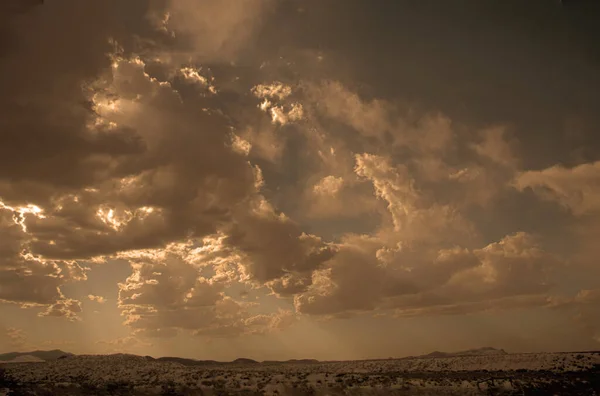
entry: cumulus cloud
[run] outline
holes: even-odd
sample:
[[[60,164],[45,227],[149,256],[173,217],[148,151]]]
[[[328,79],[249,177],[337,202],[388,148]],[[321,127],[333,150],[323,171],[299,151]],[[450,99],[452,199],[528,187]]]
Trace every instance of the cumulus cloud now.
[[[175,85],[201,84],[213,95],[217,94],[210,80],[191,67],[180,68],[180,80],[161,81],[147,74],[145,60],[129,54],[130,35],[116,19],[121,6],[115,2],[86,6],[72,3],[51,5],[43,14],[33,16],[15,28],[22,37],[22,49],[2,61],[2,76],[32,74],[24,85],[8,84],[2,121],[5,131],[2,158],[14,171],[0,174],[0,193],[2,197],[3,267],[1,296],[3,300],[49,306],[43,315],[73,317],[79,310],[79,304],[63,296],[59,287],[64,281],[82,279],[85,275],[76,260],[95,260],[133,250],[160,248],[175,241],[194,241],[223,231],[230,232],[226,240],[231,252],[244,254],[247,272],[252,280],[272,280],[284,275],[287,270],[307,272],[331,255],[319,238],[303,234],[290,220],[256,207],[256,202],[266,202],[258,193],[260,169],[247,163],[248,150],[239,150],[241,140],[231,132],[232,124],[221,112],[213,112],[211,99],[202,94],[180,94]],[[200,8],[189,2],[169,2],[166,7],[169,17],[164,23],[194,39],[204,36],[203,42],[193,41],[193,49],[210,57],[229,56],[252,34],[246,22],[257,20],[243,11],[232,16],[233,4],[205,3]],[[211,282],[198,283],[185,304],[214,306],[222,291]],[[149,8],[141,2],[122,12],[136,16],[132,27],[158,41],[162,31],[153,33],[153,20],[142,11]],[[92,22],[84,38],[63,37],[60,23],[53,16],[68,24]],[[58,53],[50,51],[42,42],[52,37],[63,41]],[[22,68],[23,64],[45,64],[44,75]],[[268,251],[273,238],[279,238],[285,247],[278,252]],[[260,12],[263,2],[247,2],[243,10]],[[290,120],[301,116],[301,107],[295,106],[284,116]],[[47,85],[62,82],[62,91],[51,90]],[[152,305],[152,287],[142,294]],[[127,305],[134,298],[123,295],[120,303]],[[250,229],[263,227],[264,233],[258,236]],[[154,8],[153,15],[166,9]],[[39,23],[32,31],[27,25]],[[77,12],[78,18],[68,17]]]
[[[496,297],[503,297],[508,295],[535,294],[544,292],[553,286],[553,282],[556,278],[556,271],[564,264],[560,258],[543,250],[533,236],[523,232],[507,236],[498,242],[492,243],[483,248],[473,251],[473,255],[478,259],[478,266],[453,276],[448,285],[457,296],[463,293]]]
[[[133,273],[120,287],[118,304],[126,318],[125,322],[136,334],[152,337],[174,336],[180,331],[188,331],[196,335],[225,336],[236,336],[242,334],[261,334],[283,328],[285,324],[293,324],[293,315],[286,311],[257,315],[250,311],[252,304],[242,301],[237,301],[226,293],[228,288],[245,280],[245,270],[236,257],[228,252],[229,246],[221,239],[207,239],[205,244],[197,247],[190,246],[172,245],[162,249],[124,253],[121,257],[128,257],[132,267]]]
[[[317,268],[335,254],[335,247],[326,244],[318,237],[302,232],[294,222],[282,213],[277,214],[267,202],[261,200],[257,202],[250,212],[246,212],[240,215],[241,221],[233,225],[224,243],[240,251],[244,255],[243,266],[250,279],[262,283],[282,277],[289,273],[308,273]]]
[[[68,282],[85,279],[85,272],[77,262],[48,260],[32,254],[30,248],[30,238],[24,223],[27,216],[40,216],[39,210],[30,210],[26,208],[13,208],[0,203],[0,251],[2,255],[0,259],[0,301],[16,303],[24,307],[42,306],[47,308],[43,315],[63,316],[73,318],[79,310],[76,302],[65,298],[60,289],[62,285]]]
[[[566,168],[560,165],[541,170],[520,172],[515,178],[514,185],[519,191],[530,188],[542,198],[556,202],[569,210],[575,215],[580,216],[588,214],[596,214],[600,208],[600,189],[597,184],[600,179],[600,162],[582,164],[572,168]]]
[[[298,295],[295,300],[296,309],[301,313],[316,314],[337,314],[347,311],[369,311],[379,308],[396,308],[397,315],[404,316],[475,312],[497,308],[532,304],[544,306],[547,298],[545,293],[551,290],[557,277],[556,273],[564,264],[560,258],[541,249],[533,237],[524,233],[517,233],[478,249],[455,248],[434,250],[419,250],[401,244],[395,249],[381,247],[381,241],[363,237],[349,239],[328,267],[314,273],[311,286],[306,293]]]
[[[319,109],[324,115],[341,121],[348,124],[364,136],[381,138],[394,127],[392,116],[393,109],[389,103],[378,99],[364,100],[356,93],[349,90],[342,84],[336,81],[328,81],[320,85],[308,85],[307,90],[308,94],[314,102],[317,102],[323,105]]]
[[[313,192],[318,195],[330,195],[335,196],[343,186],[343,180],[341,177],[337,177],[330,175],[320,180],[313,188]]]
[[[105,297],[101,296],[93,295],[91,294],[87,296],[90,301],[94,301],[100,304],[104,304],[107,301]]]
[[[78,313],[81,312],[81,304],[79,301],[71,299],[63,299],[49,306],[45,311],[40,313],[39,316],[47,316],[64,317],[72,321],[79,320]]]
[[[518,141],[509,134],[506,125],[492,125],[481,128],[466,128],[438,111],[426,111],[408,106],[405,102],[385,99],[360,94],[338,81],[328,80],[319,84],[304,84],[302,88],[308,103],[305,107],[311,115],[311,119],[328,130],[327,143],[331,146],[335,145],[335,153],[337,157],[363,152],[385,153],[402,159],[401,164],[412,174],[417,185],[426,186],[435,194],[435,199],[442,202],[452,200],[458,205],[465,206],[473,205],[488,206],[505,190],[521,163],[517,156]],[[321,144],[321,157],[330,149]],[[345,127],[332,128],[331,123]],[[356,133],[348,134],[347,127]],[[315,140],[314,131],[310,138]],[[336,165],[340,167],[339,158]]]
[[[472,225],[451,205],[440,205],[427,199],[417,188],[408,168],[402,164],[394,165],[385,157],[369,154],[361,154],[356,156],[356,164],[355,171],[357,175],[371,181],[375,192],[376,196],[385,201],[387,205],[394,231],[397,237],[406,242],[417,242],[425,240],[437,243],[446,243],[457,238],[469,238],[472,231]]]
[[[2,138],[2,195],[5,200],[18,193],[18,198],[39,200],[56,192],[46,195],[48,188],[68,188],[82,186],[95,180],[95,175],[107,157],[124,154],[135,146],[135,142],[127,142],[126,131],[89,133],[87,125],[92,116],[85,104],[89,100],[81,89],[82,84],[97,77],[100,72],[111,64],[106,54],[113,49],[108,39],[123,40],[130,37],[133,26],[143,28],[145,19],[143,13],[145,5],[139,2],[129,7],[113,0],[96,4],[83,4],[75,1],[51,2],[9,24],[17,41],[18,48],[3,57],[0,67],[4,88],[2,98],[2,129],[6,131]],[[82,32],[79,36],[65,33],[76,30]],[[49,47],[49,42],[62,44]],[[63,155],[52,155],[59,152]]]
[[[302,104],[298,102],[294,102],[286,99],[292,94],[292,87],[279,82],[275,82],[267,85],[263,84],[258,84],[251,90],[257,98],[263,99],[259,106],[261,110],[269,114],[273,124],[278,124],[282,126],[292,122],[298,121],[304,119],[304,110]]]
[[[524,171],[517,174],[514,178],[512,184],[515,189],[524,193],[531,191],[538,199],[554,204],[557,214],[567,215],[571,217],[568,224],[562,227],[565,233],[565,238],[570,238],[573,247],[570,257],[573,267],[577,269],[576,275],[580,281],[595,279],[598,275],[597,260],[599,250],[596,236],[600,227],[600,190],[597,186],[600,175],[600,162],[591,162],[568,168],[562,165],[555,165],[545,169]],[[597,283],[586,283],[586,287],[598,287]]]
[[[260,27],[266,13],[270,11],[273,2],[269,0],[244,0],[240,1],[230,0],[221,1],[213,0],[199,2],[192,0],[168,0],[165,8],[154,17],[157,26],[177,37],[186,44],[184,54],[195,58],[200,61],[212,60],[225,61],[236,60],[240,52],[252,46],[253,36]]]

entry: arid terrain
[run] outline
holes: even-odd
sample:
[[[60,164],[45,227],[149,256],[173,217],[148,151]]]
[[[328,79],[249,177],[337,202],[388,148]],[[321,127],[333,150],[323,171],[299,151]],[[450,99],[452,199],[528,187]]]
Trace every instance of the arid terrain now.
[[[5,363],[0,366],[0,394],[7,395],[343,395],[480,395],[528,395],[551,394],[595,395],[600,393],[600,352],[521,354],[508,354],[498,353],[463,355],[436,353],[424,356],[399,359],[331,362],[305,361],[271,362],[255,362],[249,359],[241,359],[227,363],[174,358],[155,358],[121,354],[104,356],[83,355],[79,356],[69,355],[50,361]]]

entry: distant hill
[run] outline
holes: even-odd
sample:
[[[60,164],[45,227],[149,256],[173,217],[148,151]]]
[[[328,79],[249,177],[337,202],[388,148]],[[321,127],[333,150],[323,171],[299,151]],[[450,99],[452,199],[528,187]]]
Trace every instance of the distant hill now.
[[[56,360],[64,356],[73,356],[73,353],[65,352],[61,350],[53,350],[47,351],[37,350],[30,352],[15,352],[0,354],[0,361],[6,362],[7,361],[14,361],[24,356],[29,356],[28,359],[35,358],[39,359],[41,361],[49,361]]]
[[[261,362],[247,358],[239,358],[229,362],[224,362],[213,360],[200,360],[177,357],[160,357],[155,359],[150,356],[141,356],[125,354],[104,355],[106,356],[123,357],[129,356],[143,358],[150,361],[178,363],[187,366],[206,366],[237,365],[254,365],[265,364],[269,365],[284,364],[311,364],[320,363],[320,361],[315,359],[292,359],[284,361],[268,360]],[[47,351],[38,350],[31,352],[15,352],[0,354],[0,363],[35,362],[50,361],[67,358],[75,355],[71,353],[60,350],[53,350]],[[398,360],[413,359],[442,358],[454,357],[477,356],[498,356],[507,355],[507,352],[502,349],[498,349],[491,347],[485,347],[481,348],[473,349],[455,352],[447,352],[435,351],[428,354],[416,356],[409,356],[401,358]],[[391,358],[386,360],[397,360]]]
[[[257,364],[260,363],[252,359],[244,358],[239,358],[237,359],[236,359],[231,363],[236,364]]]
[[[178,363],[187,366],[197,366],[212,365],[225,364],[214,360],[200,360],[184,358],[176,357],[161,357],[154,360],[161,362],[169,362]]]
[[[505,355],[508,353],[502,349],[498,349],[491,347],[482,347],[484,348],[471,349],[462,351],[454,352],[445,352],[435,351],[425,355],[413,356],[406,357],[402,359],[436,358],[453,357],[476,356]]]
[[[169,362],[178,363],[187,366],[203,366],[222,365],[241,364],[245,365],[256,364],[260,364],[260,362],[251,359],[245,358],[239,358],[231,362],[223,362],[212,360],[199,360],[186,358],[174,357],[161,357],[154,360],[161,362]]]
[[[268,364],[287,364],[285,363],[294,364],[310,364],[319,363],[319,360],[313,359],[289,359],[291,360],[282,361],[270,360],[264,361],[261,363]]]
[[[11,360],[8,360],[0,361],[0,363],[30,363],[41,362],[45,362],[45,360],[39,358],[31,355],[20,355]]]

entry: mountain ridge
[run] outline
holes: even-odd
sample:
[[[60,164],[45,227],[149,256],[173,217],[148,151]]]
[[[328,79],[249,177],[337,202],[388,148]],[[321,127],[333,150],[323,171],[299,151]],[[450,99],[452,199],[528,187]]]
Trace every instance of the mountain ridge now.
[[[220,361],[208,359],[198,359],[170,356],[165,356],[156,358],[149,356],[138,356],[150,360],[178,363],[186,366],[225,365],[287,364],[310,363],[320,363],[324,361],[313,359],[266,360],[262,361],[246,358],[238,358],[232,361]],[[19,362],[49,361],[66,358],[77,355],[57,349],[52,350],[37,350],[29,352],[12,352],[0,354],[0,362]],[[389,359],[416,359],[437,358],[467,356],[498,355],[504,355],[509,354],[503,349],[499,349],[491,347],[477,348],[454,352],[448,352],[434,351],[428,354],[395,358]],[[116,355],[130,355],[128,354],[113,354]]]
[[[55,349],[53,350],[38,350],[27,352],[12,352],[0,354],[0,361],[4,362],[11,361],[18,359],[21,357],[28,356],[34,357],[42,360],[43,361],[50,361],[58,359],[64,356],[75,356],[72,353],[63,351],[59,349]]]
[[[453,357],[476,356],[503,355],[509,354],[503,349],[499,349],[491,347],[482,347],[480,348],[470,349],[454,352],[448,352],[434,351],[430,353],[423,355],[410,356],[401,358],[402,359],[415,359],[438,358]]]

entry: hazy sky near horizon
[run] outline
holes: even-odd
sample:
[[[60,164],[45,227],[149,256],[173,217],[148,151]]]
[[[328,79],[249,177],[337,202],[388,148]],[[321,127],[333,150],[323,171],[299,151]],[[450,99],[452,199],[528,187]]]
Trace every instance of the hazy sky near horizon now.
[[[600,5],[595,1],[513,0],[368,0],[48,0],[44,2],[9,0],[0,10],[0,351],[58,348],[77,353],[123,352],[226,360],[242,356],[261,360],[298,358],[347,359],[396,356],[491,346],[514,352],[596,349],[600,346],[600,31]]]

